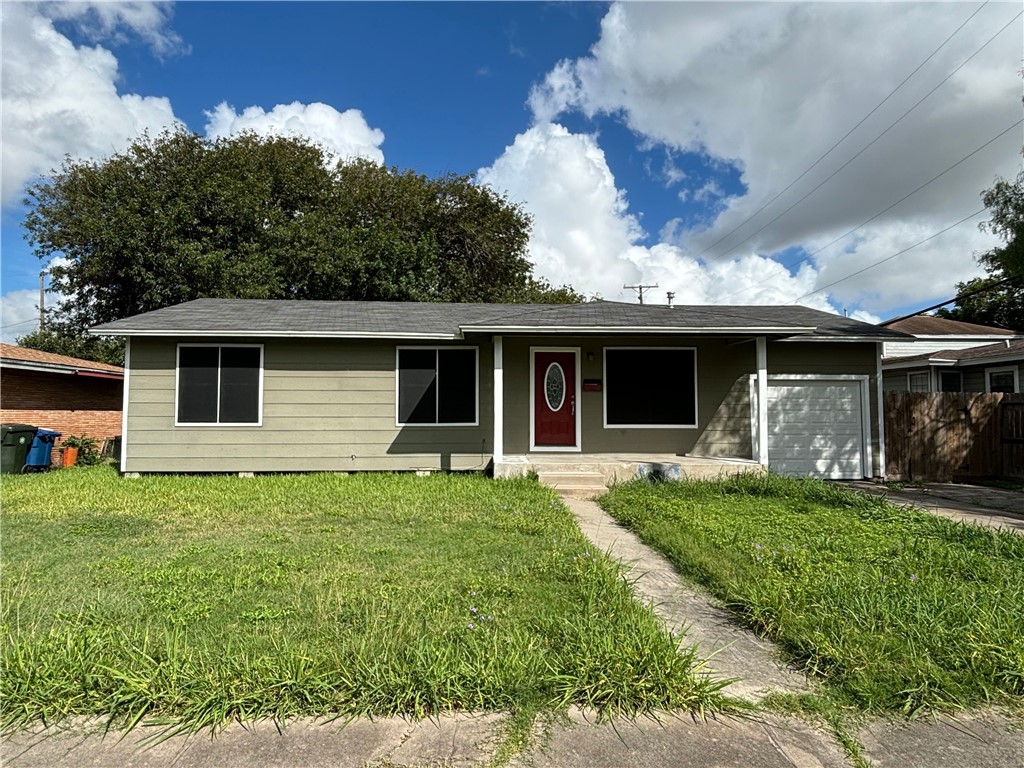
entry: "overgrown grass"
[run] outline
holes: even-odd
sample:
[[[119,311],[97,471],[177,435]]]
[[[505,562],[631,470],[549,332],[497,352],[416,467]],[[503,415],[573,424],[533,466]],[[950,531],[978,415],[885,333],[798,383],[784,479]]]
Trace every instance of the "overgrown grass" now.
[[[673,561],[682,573],[709,587],[753,627],[779,642],[788,653],[825,681],[835,700],[867,711],[915,714],[925,710],[957,709],[987,702],[1021,706],[1024,701],[1024,536],[956,523],[821,482],[751,474],[715,482],[659,483],[636,482],[616,487],[601,500],[606,510]]]
[[[715,687],[693,672],[695,661],[632,596],[617,567],[587,543],[565,508],[548,489],[528,481],[496,481],[464,476],[385,476],[149,477],[125,481],[107,466],[3,479],[2,724],[6,727],[76,715],[104,716],[121,725],[156,718],[191,729],[239,718],[410,713],[420,716],[447,709],[533,711],[576,703],[610,712],[638,712],[653,708],[715,709],[720,703]]]

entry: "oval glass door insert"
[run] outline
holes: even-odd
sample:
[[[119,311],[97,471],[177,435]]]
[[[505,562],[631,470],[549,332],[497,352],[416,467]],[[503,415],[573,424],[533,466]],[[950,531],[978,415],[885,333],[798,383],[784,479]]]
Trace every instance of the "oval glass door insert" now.
[[[560,364],[556,362],[552,362],[548,367],[545,375],[544,384],[545,397],[548,408],[553,412],[558,412],[564,404],[566,389],[566,383],[564,373]]]

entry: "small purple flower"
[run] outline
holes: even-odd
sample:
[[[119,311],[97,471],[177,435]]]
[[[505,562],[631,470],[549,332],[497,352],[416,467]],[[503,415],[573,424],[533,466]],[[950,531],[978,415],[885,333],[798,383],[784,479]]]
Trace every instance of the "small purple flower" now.
[[[912,581],[916,581],[919,579],[918,578],[917,574],[911,574],[908,578]]]
[[[475,592],[477,591],[471,591],[470,594],[475,597],[477,593]]]
[[[470,623],[466,626],[468,626],[468,629],[473,630],[475,627],[476,626],[472,623]]]
[[[469,609],[472,614],[476,614],[478,609],[475,607],[471,606]]]
[[[759,544],[755,544],[754,547],[757,550],[762,550],[764,549],[763,545]]]
[[[493,616],[491,615],[487,615],[486,618],[486,620],[491,621],[493,621]]]

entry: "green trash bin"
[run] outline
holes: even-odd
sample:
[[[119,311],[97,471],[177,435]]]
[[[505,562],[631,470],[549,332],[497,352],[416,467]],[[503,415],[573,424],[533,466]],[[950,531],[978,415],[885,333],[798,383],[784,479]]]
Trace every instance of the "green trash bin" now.
[[[0,429],[0,473],[7,474],[20,473],[24,465],[37,431],[37,427],[24,424],[1,424]]]

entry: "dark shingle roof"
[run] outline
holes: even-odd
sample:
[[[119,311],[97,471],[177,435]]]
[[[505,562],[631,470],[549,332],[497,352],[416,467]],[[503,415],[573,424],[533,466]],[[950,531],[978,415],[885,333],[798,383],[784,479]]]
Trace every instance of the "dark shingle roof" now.
[[[753,331],[824,336],[853,336],[882,339],[904,338],[904,334],[802,306],[658,306],[605,302],[568,305],[497,304],[201,299],[93,327],[92,333],[120,335],[271,335],[415,338],[458,338],[464,329],[496,332],[503,329],[588,331],[645,330],[748,333]]]
[[[890,329],[916,335],[956,335],[975,336],[982,335],[1009,336],[1018,335],[1015,331],[1005,329],[925,315],[920,315],[881,324]]]
[[[886,365],[916,362],[925,362],[932,359],[941,360],[952,360],[962,364],[970,364],[976,361],[982,362],[989,358],[998,358],[1010,356],[1018,356],[1024,361],[1024,339],[1017,339],[998,342],[981,346],[962,349],[952,349],[901,357],[887,358],[883,361]]]

